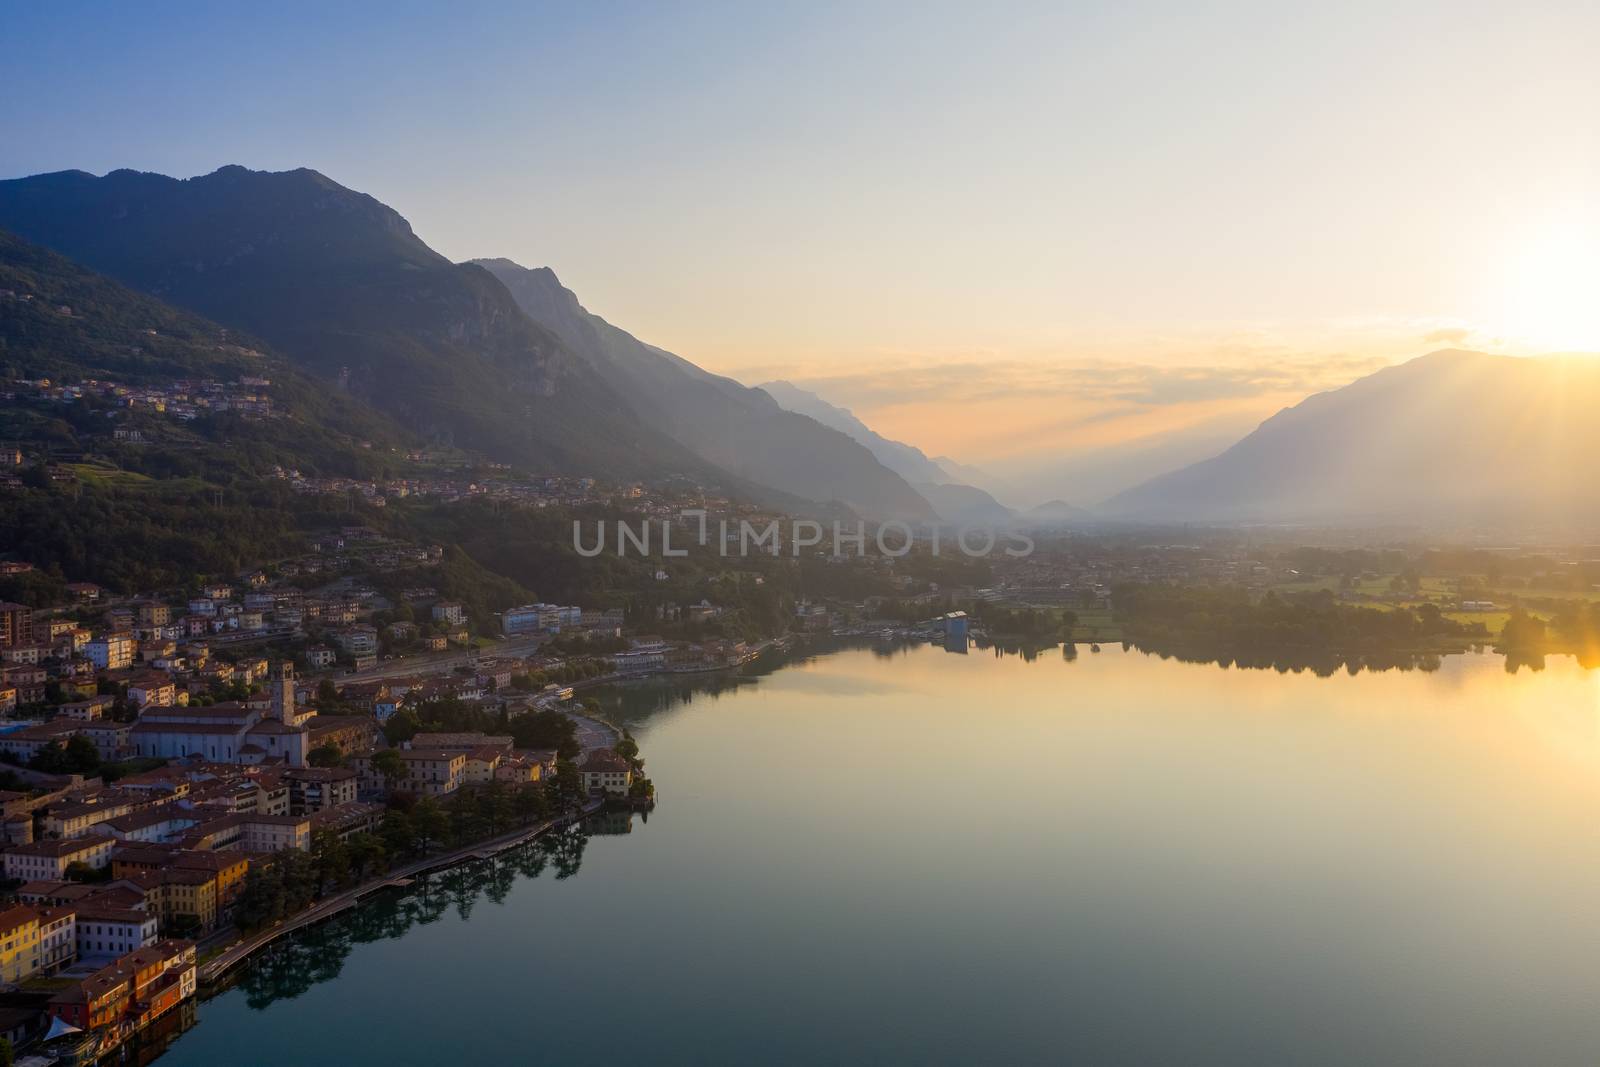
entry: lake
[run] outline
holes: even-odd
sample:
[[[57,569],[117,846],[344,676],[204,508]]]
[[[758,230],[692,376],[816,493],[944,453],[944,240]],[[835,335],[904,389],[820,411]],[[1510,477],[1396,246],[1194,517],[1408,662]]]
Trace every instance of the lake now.
[[[1554,656],[1545,671],[1508,674],[1496,655],[1450,656],[1438,670],[1312,676],[1179,663],[1115,649],[1023,658],[918,646],[890,650],[852,647],[695,682],[653,683],[606,692],[608,711],[637,735],[662,804],[648,819],[625,817],[400,891],[310,934],[209,1002],[160,1064],[683,1063],[1171,1063],[1595,1064],[1600,1046],[1600,676]]]

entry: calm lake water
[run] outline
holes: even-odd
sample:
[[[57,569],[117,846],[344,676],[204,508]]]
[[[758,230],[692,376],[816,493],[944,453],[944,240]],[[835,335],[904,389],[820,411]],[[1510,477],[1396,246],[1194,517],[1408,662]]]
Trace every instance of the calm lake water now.
[[[1449,657],[1439,671],[1313,676],[1180,664],[1118,650],[1023,659],[921,646],[889,652],[857,648],[820,655],[746,678],[607,693],[613,715],[632,724],[663,798],[657,813],[445,876],[323,928],[209,1003],[160,1064],[748,1063],[1593,1064],[1600,1061],[1600,677],[1556,657],[1543,672],[1507,675],[1498,656]]]

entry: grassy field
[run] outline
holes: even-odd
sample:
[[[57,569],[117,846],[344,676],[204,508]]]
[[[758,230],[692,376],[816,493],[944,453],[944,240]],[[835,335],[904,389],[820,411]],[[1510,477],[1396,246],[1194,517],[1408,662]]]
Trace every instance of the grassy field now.
[[[110,489],[152,491],[158,490],[167,493],[191,493],[209,488],[205,482],[195,478],[156,479],[136,472],[123,470],[108,463],[96,462],[65,464],[82,484],[99,489]]]
[[[147,476],[119,469],[108,464],[92,463],[80,463],[68,465],[78,480],[88,485],[100,488],[145,488],[154,481]]]

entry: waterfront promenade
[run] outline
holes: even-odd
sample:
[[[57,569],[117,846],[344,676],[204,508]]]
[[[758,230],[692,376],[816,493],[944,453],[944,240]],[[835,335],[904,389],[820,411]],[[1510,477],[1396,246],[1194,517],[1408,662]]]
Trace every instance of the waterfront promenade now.
[[[385,888],[404,885],[409,879],[475,859],[486,858],[531,840],[552,829],[569,825],[597,812],[604,806],[604,798],[588,800],[580,810],[448,851],[421,858],[361,885],[326,897],[299,913],[234,943],[218,955],[202,964],[199,977],[203,986],[214,983],[235,967],[280,938],[327,920],[359,904],[364,898]]]

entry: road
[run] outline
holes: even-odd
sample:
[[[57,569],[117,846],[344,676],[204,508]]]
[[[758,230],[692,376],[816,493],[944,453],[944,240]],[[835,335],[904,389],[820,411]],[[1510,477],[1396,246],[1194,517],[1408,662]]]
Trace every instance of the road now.
[[[453,650],[437,653],[429,653],[381,662],[377,666],[361,672],[325,674],[340,685],[378,681],[384,681],[413,676],[447,674],[458,667],[471,665],[475,654],[484,658],[523,657],[535,651],[540,643],[540,637],[514,639],[495,643],[480,650]]]
[[[612,747],[620,738],[619,732],[609,725],[588,717],[568,711],[566,714],[577,724],[577,739],[584,755],[594,750]]]

